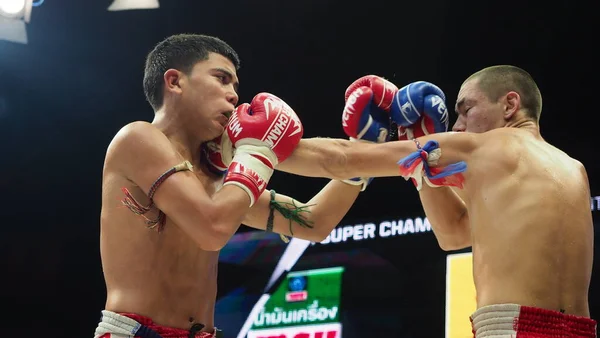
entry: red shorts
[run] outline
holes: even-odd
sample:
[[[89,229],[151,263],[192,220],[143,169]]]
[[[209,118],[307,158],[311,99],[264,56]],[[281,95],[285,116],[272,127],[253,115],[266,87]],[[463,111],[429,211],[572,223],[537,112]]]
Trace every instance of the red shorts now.
[[[150,318],[135,314],[127,313],[116,313],[108,311],[102,311],[103,317],[96,331],[95,338],[111,338],[130,337],[131,334],[135,334],[135,338],[157,338],[155,334],[147,334],[152,331],[163,338],[217,338],[221,334],[217,335],[218,330],[215,328],[214,332],[197,332],[194,334],[187,330],[174,328],[158,325]]]
[[[504,337],[511,338],[576,338],[596,338],[596,321],[589,318],[565,314],[560,312],[532,307],[522,306],[515,304],[497,304],[483,307],[474,312],[470,319],[472,326],[472,330],[474,337],[479,338],[491,337],[498,338]]]

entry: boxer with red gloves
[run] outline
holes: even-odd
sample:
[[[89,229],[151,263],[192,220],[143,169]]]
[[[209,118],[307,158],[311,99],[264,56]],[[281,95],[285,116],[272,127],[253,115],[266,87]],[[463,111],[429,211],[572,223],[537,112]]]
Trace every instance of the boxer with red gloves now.
[[[238,186],[248,193],[251,208],[265,189],[276,165],[287,158],[293,151],[303,135],[303,127],[295,112],[282,100],[272,94],[262,93],[256,95],[250,104],[245,103],[237,107],[230,118],[226,131],[235,151],[224,180],[224,186],[231,185]]]
[[[175,338],[191,337],[214,338],[220,336],[214,322],[214,307],[216,303],[218,251],[225,245],[241,224],[315,242],[322,241],[341,220],[360,193],[360,188],[333,180],[306,204],[266,189],[275,167],[284,163],[295,150],[303,134],[303,127],[296,113],[280,98],[268,93],[257,94],[252,101],[238,106],[238,56],[230,46],[218,38],[193,34],[182,34],[169,37],[155,47],[147,57],[143,84],[146,96],[155,113],[153,122],[135,121],[123,127],[108,146],[103,170],[100,236],[101,257],[107,292],[105,307],[95,333],[96,338],[169,336]]]

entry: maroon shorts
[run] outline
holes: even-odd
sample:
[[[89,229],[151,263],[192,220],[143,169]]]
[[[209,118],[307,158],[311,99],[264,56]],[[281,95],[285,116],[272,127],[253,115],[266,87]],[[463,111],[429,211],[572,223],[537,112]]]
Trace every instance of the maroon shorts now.
[[[532,307],[522,306],[515,304],[498,304],[483,307],[474,312],[470,318],[474,337],[479,338],[493,337],[496,338],[566,338],[596,338],[596,321],[590,318],[583,317],[566,314],[560,312]]]
[[[127,337],[135,333],[135,338],[155,338],[157,333],[161,338],[187,338],[191,337],[198,338],[217,338],[221,334],[217,335],[218,330],[215,327],[214,332],[191,332],[187,330],[168,327],[157,324],[150,318],[135,314],[129,313],[116,313],[108,311],[102,311],[102,319],[96,330],[95,338],[116,338]]]

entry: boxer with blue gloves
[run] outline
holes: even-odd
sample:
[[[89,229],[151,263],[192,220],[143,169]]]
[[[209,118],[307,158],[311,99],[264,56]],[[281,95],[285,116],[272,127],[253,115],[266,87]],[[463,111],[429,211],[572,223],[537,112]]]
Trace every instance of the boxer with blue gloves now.
[[[299,150],[310,148],[316,158],[325,157],[328,161],[318,161],[306,174],[341,179],[360,177],[402,176],[427,183],[417,182],[423,207],[440,247],[446,251],[472,247],[473,269],[477,303],[475,312],[469,317],[475,337],[596,337],[596,321],[590,318],[588,297],[593,261],[593,223],[589,207],[590,191],[586,169],[581,163],[545,141],[540,134],[539,122],[542,106],[540,90],[530,74],[516,66],[500,65],[485,68],[469,76],[460,87],[455,108],[458,117],[452,132],[447,132],[448,124],[443,92],[430,83],[415,82],[399,89],[389,110],[391,119],[399,125],[401,140],[382,143],[354,142],[338,139],[302,140],[290,158],[297,162],[296,153],[308,158],[309,153]],[[360,136],[370,117],[351,115],[344,129],[349,137]]]
[[[444,132],[448,130],[448,111],[445,103],[446,99],[445,95],[441,89],[435,85],[431,83],[423,81],[418,81],[402,87],[394,97],[394,103],[391,107],[391,119],[398,124],[398,140],[410,140],[414,138],[434,133]]]
[[[432,83],[421,81],[417,81],[404,86],[397,92],[391,110],[391,119],[398,124],[398,140],[414,140],[419,137],[435,133],[446,132],[448,128],[448,112],[445,101],[445,95],[441,89]],[[447,186],[463,187],[464,178],[461,173],[467,169],[464,161],[451,164],[444,168],[429,166],[437,164],[437,159],[440,155],[440,150],[435,141],[430,141],[422,147],[417,141],[418,150],[405,158],[399,161],[401,175],[412,180],[418,190],[421,190],[423,180],[432,187]]]

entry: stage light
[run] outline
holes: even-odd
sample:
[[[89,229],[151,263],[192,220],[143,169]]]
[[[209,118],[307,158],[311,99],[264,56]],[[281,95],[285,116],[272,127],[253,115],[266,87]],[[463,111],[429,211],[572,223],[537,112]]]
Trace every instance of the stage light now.
[[[34,4],[31,0],[0,0],[0,40],[4,40],[19,43],[26,44],[28,43],[26,28],[26,24],[30,22],[32,6],[37,6],[41,4],[43,0],[38,1]]]
[[[114,0],[108,8],[109,11],[136,10],[143,9],[155,9],[159,8],[159,0]]]
[[[24,9],[25,11],[26,0],[0,0],[0,15],[9,18],[19,18],[23,15]]]

